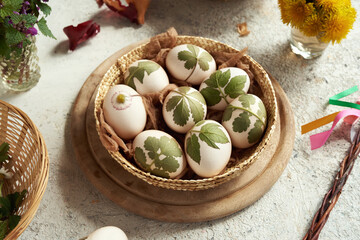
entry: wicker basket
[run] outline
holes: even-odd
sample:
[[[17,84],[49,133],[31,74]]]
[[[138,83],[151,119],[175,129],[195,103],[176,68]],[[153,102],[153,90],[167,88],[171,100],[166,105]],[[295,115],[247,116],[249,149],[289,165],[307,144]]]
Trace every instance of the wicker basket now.
[[[222,174],[210,178],[196,179],[168,179],[156,176],[143,171],[130,161],[125,158],[119,151],[108,151],[113,158],[130,173],[152,185],[165,188],[177,190],[192,191],[202,190],[212,188],[230,180],[244,171],[257,159],[259,154],[264,150],[275,128],[275,124],[277,120],[277,104],[274,90],[268,75],[264,69],[248,55],[245,55],[245,62],[250,65],[250,69],[255,76],[255,80],[258,84],[263,95],[262,98],[266,108],[268,116],[268,123],[267,128],[262,139],[245,158],[235,163],[230,163]],[[135,48],[118,59],[117,63],[110,68],[104,76],[99,86],[98,92],[95,101],[95,114],[97,130],[100,135],[100,129],[99,125],[98,112],[102,105],[103,100],[110,87],[120,83],[126,70],[131,63],[137,60],[144,58],[144,50],[146,43]],[[178,36],[177,41],[177,45],[189,43],[199,46],[205,49],[209,52],[223,51],[224,52],[237,52],[239,51],[227,45],[207,38],[187,36]]]
[[[11,160],[4,167],[13,173],[13,177],[5,182],[3,189],[5,195],[16,191],[20,192],[26,189],[27,193],[23,202],[16,213],[22,217],[17,226],[9,233],[5,239],[16,239],[22,234],[33,218],[37,210],[46,187],[48,179],[49,167],[48,153],[43,139],[40,133],[29,117],[23,112],[17,108],[5,102],[0,100],[0,144],[5,141],[9,143],[10,147],[9,153]]]

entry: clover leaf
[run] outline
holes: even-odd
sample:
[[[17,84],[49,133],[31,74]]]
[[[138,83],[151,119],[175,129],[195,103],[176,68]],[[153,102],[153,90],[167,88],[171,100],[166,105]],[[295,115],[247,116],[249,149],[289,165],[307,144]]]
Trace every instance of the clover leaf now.
[[[200,67],[203,71],[207,71],[209,68],[209,62],[213,61],[212,60],[212,57],[208,52],[204,51],[199,56],[200,48],[194,45],[188,44],[187,45],[188,50],[184,50],[179,52],[178,55],[178,59],[181,61],[185,61],[185,68],[189,70],[195,68],[198,62]]]
[[[250,144],[253,143],[257,142],[261,137],[263,133],[263,128],[262,130],[263,125],[262,121],[258,120],[257,120],[254,125],[254,129],[253,127],[249,132],[248,137],[248,141]]]
[[[136,90],[136,87],[134,82],[135,78],[139,80],[142,84],[143,82],[145,72],[149,75],[153,72],[160,68],[160,65],[152,61],[141,61],[140,63],[139,61],[137,66],[133,66],[129,68],[129,74],[124,81],[125,83],[126,84]]]

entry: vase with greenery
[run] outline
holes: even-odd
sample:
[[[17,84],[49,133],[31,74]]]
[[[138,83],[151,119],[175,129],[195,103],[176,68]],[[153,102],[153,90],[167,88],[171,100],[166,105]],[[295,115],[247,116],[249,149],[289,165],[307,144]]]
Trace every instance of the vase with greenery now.
[[[37,49],[35,43],[36,37],[40,32],[44,35],[50,37],[55,38],[47,25],[45,18],[51,11],[51,7],[47,4],[48,0],[0,0],[0,76],[5,87],[12,90],[19,91],[24,91],[29,89],[36,85],[40,77],[40,69],[38,63]]]

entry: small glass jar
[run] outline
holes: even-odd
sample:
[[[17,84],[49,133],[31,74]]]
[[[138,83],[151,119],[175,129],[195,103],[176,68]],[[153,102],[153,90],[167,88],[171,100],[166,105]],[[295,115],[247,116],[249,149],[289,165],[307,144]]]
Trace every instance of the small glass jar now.
[[[319,37],[314,36],[310,37],[304,35],[300,30],[296,28],[292,28],[291,31],[290,44],[291,48],[294,53],[299,55],[306,59],[312,59],[318,57],[322,54],[329,44],[330,43],[325,43],[320,40]]]
[[[28,39],[32,42],[25,47],[24,47],[20,55],[17,55],[13,53],[11,54],[9,60],[4,57],[0,57],[0,76],[3,82],[3,86],[7,89],[15,91],[25,91],[30,89],[36,85],[39,81],[40,75],[39,59],[37,55],[36,39],[33,35]]]

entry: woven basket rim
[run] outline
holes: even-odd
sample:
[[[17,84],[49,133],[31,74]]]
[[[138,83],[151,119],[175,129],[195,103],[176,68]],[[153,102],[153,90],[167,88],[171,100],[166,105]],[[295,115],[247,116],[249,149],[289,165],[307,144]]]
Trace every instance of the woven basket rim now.
[[[24,214],[22,214],[19,222],[15,228],[10,232],[8,234],[4,239],[15,239],[19,237],[23,233],[34,217],[39,206],[42,198],[45,192],[46,187],[48,182],[49,170],[49,160],[48,153],[44,139],[42,135],[34,123],[27,114],[20,109],[0,99],[0,105],[4,105],[9,109],[23,118],[29,126],[33,129],[35,134],[35,138],[40,148],[41,159],[40,172],[36,176],[36,182],[32,184],[38,185],[37,191],[31,196],[31,200],[29,205]]]
[[[271,83],[271,81],[266,72],[259,63],[258,63],[248,55],[244,54],[245,58],[260,70],[266,77],[266,81],[270,89],[267,91],[271,92],[271,98],[273,102],[273,107],[271,115],[273,119],[271,126],[268,124],[263,136],[268,135],[267,140],[260,149],[251,155],[247,160],[242,162],[226,172],[210,178],[194,179],[169,179],[156,176],[142,170],[128,161],[125,157],[121,155],[119,151],[111,151],[107,150],[112,157],[114,159],[127,171],[150,184],[161,187],[177,190],[182,190],[186,191],[199,190],[211,188],[218,184],[228,181],[239,174],[250,166],[261,152],[265,149],[268,141],[275,129],[278,108],[276,100],[275,92]],[[96,122],[96,128],[99,135],[100,133],[99,120],[97,115],[98,107],[102,105],[102,100],[100,94],[103,88],[114,85],[114,81],[111,83],[104,82],[114,69],[118,69],[122,59],[128,59],[133,54],[143,50],[147,43],[143,43],[123,55],[110,67],[101,80],[95,100],[95,106],[94,111]],[[215,40],[203,37],[182,35],[178,36],[177,45],[184,44],[180,41],[194,40],[210,42],[216,45],[218,45],[234,52],[240,51],[228,45]],[[256,144],[258,146],[265,141],[264,137],[260,142]],[[200,45],[198,46],[206,48]]]

